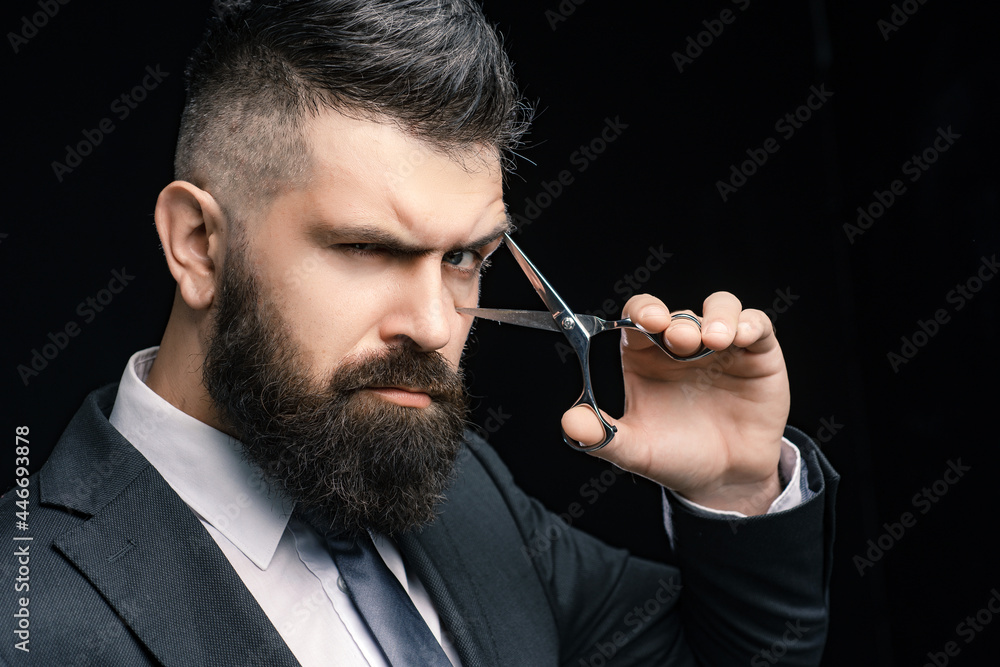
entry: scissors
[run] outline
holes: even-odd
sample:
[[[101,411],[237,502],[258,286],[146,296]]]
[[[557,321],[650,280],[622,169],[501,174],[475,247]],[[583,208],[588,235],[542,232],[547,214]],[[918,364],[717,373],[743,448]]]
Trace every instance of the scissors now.
[[[586,405],[595,413],[603,426],[604,434],[602,441],[592,445],[587,445],[569,438],[563,431],[563,438],[569,446],[579,451],[589,452],[597,450],[609,444],[618,430],[615,426],[607,422],[598,408],[591,381],[589,355],[591,338],[600,333],[624,329],[635,329],[647,336],[659,349],[672,359],[683,362],[701,359],[713,352],[704,346],[689,357],[680,357],[672,353],[663,343],[661,335],[647,332],[629,319],[607,320],[594,316],[575,314],[512,239],[505,233],[506,244],[547,308],[549,312],[505,309],[475,308],[456,308],[458,312],[494,321],[528,327],[563,332],[580,361],[583,378],[583,391],[572,407]],[[701,330],[701,324],[697,317],[684,313],[672,314],[672,319],[686,319],[696,323]]]

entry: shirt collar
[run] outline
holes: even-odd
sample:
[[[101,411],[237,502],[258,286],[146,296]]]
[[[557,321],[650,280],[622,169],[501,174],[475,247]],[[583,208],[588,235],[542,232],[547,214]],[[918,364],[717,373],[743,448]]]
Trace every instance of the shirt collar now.
[[[282,495],[271,493],[259,470],[245,461],[239,441],[179,410],[147,386],[145,380],[159,348],[153,347],[135,353],[130,359],[123,374],[110,420],[111,424],[147,459],[181,498],[202,520],[215,528],[262,570],[268,568],[295,504]]]

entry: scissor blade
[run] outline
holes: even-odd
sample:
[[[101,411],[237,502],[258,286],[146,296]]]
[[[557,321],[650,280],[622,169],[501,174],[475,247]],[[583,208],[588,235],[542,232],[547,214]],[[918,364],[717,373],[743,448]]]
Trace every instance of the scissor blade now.
[[[552,314],[552,318],[560,318],[566,315],[574,315],[573,311],[567,305],[511,238],[509,234],[504,234],[507,245],[543,302]]]
[[[506,309],[474,308],[456,308],[458,312],[475,316],[484,319],[521,326],[552,331],[558,331],[559,327],[549,312]]]

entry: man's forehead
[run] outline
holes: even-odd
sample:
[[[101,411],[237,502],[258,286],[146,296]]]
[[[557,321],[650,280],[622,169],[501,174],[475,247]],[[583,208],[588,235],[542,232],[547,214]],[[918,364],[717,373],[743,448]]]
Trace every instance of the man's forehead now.
[[[357,232],[366,237],[391,236],[399,245],[420,246],[470,247],[474,241],[484,238],[494,239],[510,226],[503,200],[503,186],[499,157],[495,150],[479,147],[459,152],[447,152],[404,132],[392,123],[353,118],[334,112],[316,118],[308,135],[312,158],[311,178],[307,187],[298,193],[308,227]]]
[[[483,144],[452,146],[420,136],[404,128],[400,123],[390,117],[326,109],[309,118],[304,129],[305,138],[317,167],[335,170],[349,168],[367,167],[390,175],[390,182],[397,183],[409,178],[420,166],[431,163],[458,167],[471,176],[481,176],[502,184],[502,172],[500,156],[496,147]]]

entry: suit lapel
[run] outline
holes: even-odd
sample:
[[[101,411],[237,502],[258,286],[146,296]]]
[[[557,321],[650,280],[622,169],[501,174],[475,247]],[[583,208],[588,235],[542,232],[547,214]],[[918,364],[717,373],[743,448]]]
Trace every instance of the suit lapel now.
[[[424,584],[465,667],[492,667],[501,665],[554,664],[558,654],[557,635],[550,608],[535,572],[519,549],[521,542],[518,530],[494,481],[469,449],[464,447],[458,462],[459,472],[442,505],[438,519],[424,530],[400,537],[399,545],[409,568],[413,568]]]
[[[203,525],[156,471],[107,421],[106,414],[114,400],[114,392],[93,393],[74,419],[42,473],[42,502],[63,506],[91,518],[55,539],[54,546],[83,573],[160,663],[167,667],[185,667],[196,664],[227,665],[293,666],[299,664]]]

